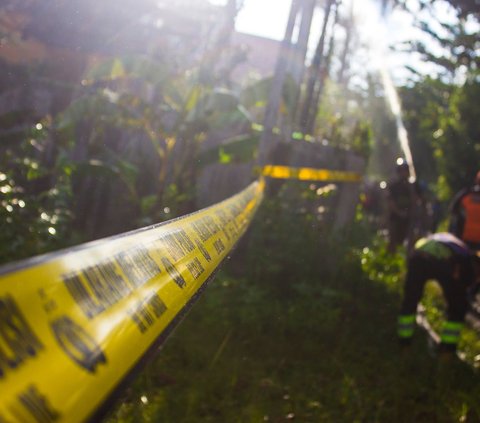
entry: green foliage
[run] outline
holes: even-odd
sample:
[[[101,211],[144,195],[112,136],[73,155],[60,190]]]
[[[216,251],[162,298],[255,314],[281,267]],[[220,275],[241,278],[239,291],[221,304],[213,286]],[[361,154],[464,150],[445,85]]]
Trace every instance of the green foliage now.
[[[461,2],[446,0],[440,2],[426,1],[406,6],[416,17],[416,23],[423,33],[422,41],[413,39],[406,43],[431,65],[436,64],[437,77],[426,76],[416,71],[416,82],[402,89],[402,96],[406,125],[409,135],[415,164],[420,173],[420,178],[429,182],[437,182],[437,193],[442,200],[449,201],[454,193],[460,189],[471,184],[475,173],[478,169],[478,156],[480,131],[478,122],[479,108],[478,104],[479,86],[478,74],[479,64],[477,51],[479,39],[477,28],[479,21],[478,7],[471,0]],[[447,22],[445,13],[436,13],[439,9],[438,5],[451,12],[456,10],[457,14],[456,18],[451,14]]]
[[[479,168],[480,156],[480,124],[478,118],[480,111],[478,100],[480,93],[480,83],[476,78],[468,79],[463,85],[457,86],[450,85],[438,80],[427,78],[409,87],[403,87],[402,95],[405,122],[409,134],[415,166],[418,171],[419,178],[431,183],[435,182],[437,196],[442,200],[449,202],[454,194],[462,188],[472,184],[475,175]]]
[[[239,96],[240,102],[257,122],[262,122],[270,91],[272,84],[272,77],[269,77],[257,80],[243,88]],[[297,104],[297,95],[298,89],[297,85],[291,76],[288,75],[285,80],[282,90],[281,102],[280,107],[280,112],[284,121],[292,123],[295,115]]]
[[[374,121],[370,116],[364,99],[359,95],[346,90],[332,81],[328,81],[317,116],[318,136],[324,138],[330,145],[353,150],[367,160],[370,158],[374,137]],[[371,114],[375,117],[375,112]]]
[[[43,192],[56,192],[63,205],[58,213],[69,217],[71,229],[62,240],[60,228],[56,228],[56,237],[49,235],[46,242],[32,235],[38,233],[33,218],[25,219],[26,209],[8,211],[4,236],[5,261],[27,256],[61,245],[118,233],[149,223],[154,223],[193,211],[194,186],[196,177],[199,148],[208,133],[232,127],[243,128],[250,134],[251,118],[234,93],[223,89],[216,89],[208,82],[200,83],[200,70],[196,65],[186,72],[173,71],[171,65],[161,59],[149,59],[142,56],[127,56],[103,60],[96,67],[88,69],[76,90],[74,100],[56,115],[37,118],[20,110],[15,110],[0,117],[0,129],[5,140],[2,146],[2,172],[17,186],[15,196],[5,199],[3,209],[13,201],[21,200],[38,210],[43,210],[36,197],[43,198]],[[8,67],[0,82],[6,86],[28,85],[34,77],[26,67],[18,66],[14,71]],[[224,160],[246,161],[253,156],[255,141],[226,147],[223,153]],[[40,121],[49,127],[48,135],[40,136],[39,130],[29,130]],[[18,242],[10,242],[15,231],[31,235],[19,237]],[[60,243],[50,242],[54,239],[61,239]],[[221,156],[217,150],[215,161]]]
[[[162,211],[165,215],[160,217],[161,221],[170,219],[182,215],[182,211],[185,209],[184,204],[190,201],[194,194],[193,189],[187,190],[180,190],[176,183],[170,183],[166,188],[164,192],[163,201],[163,205],[165,206]]]
[[[245,135],[241,135],[224,141],[220,146],[214,147],[199,154],[198,159],[200,165],[203,166],[218,162],[222,162],[222,156],[229,156],[229,162],[236,162],[234,163],[252,161],[258,146],[259,137],[258,134],[247,134]]]
[[[439,80],[428,77],[420,81],[409,87],[403,87],[400,93],[402,99],[403,115],[404,121],[407,129],[415,167],[419,173],[419,178],[430,183],[437,182],[439,171],[435,153],[437,141],[436,141],[443,131],[440,127],[442,118],[448,113],[448,106],[451,94],[453,88]]]
[[[192,211],[193,189],[197,168],[191,164],[202,162],[202,157],[197,158],[200,145],[208,132],[236,126],[250,128],[251,122],[249,115],[232,92],[199,83],[198,68],[181,75],[173,75],[167,65],[140,57],[127,57],[107,60],[90,71],[83,83],[85,90],[57,119],[57,127],[67,141],[67,147],[78,162],[75,171],[76,186],[75,195],[79,198],[76,213],[85,220],[85,203],[94,209],[100,190],[115,192],[115,203],[110,206],[122,211],[117,221],[101,222],[102,217],[92,216],[88,219],[96,222],[93,231],[100,227],[109,234],[131,229],[134,223],[151,223]],[[239,153],[242,161],[244,156],[252,155],[252,147],[234,147],[233,155]],[[94,188],[86,193],[83,187],[92,184],[93,177],[98,177]],[[233,152],[223,151],[223,161],[229,161]],[[216,153],[215,162],[220,156],[219,148]],[[153,195],[157,201],[152,202]]]
[[[412,50],[420,54],[424,59],[432,64],[438,65],[442,72],[448,73],[448,76],[453,77],[464,71],[478,71],[479,67],[477,48],[479,37],[475,30],[475,24],[478,25],[480,16],[478,15],[467,24],[463,17],[457,18],[457,20],[442,21],[437,16],[433,9],[429,9],[430,11],[428,17],[418,22],[418,26],[428,38],[428,42],[424,42],[419,40],[406,42],[411,46]]]
[[[368,123],[364,122],[358,121],[355,126],[350,136],[352,141],[351,142],[351,146],[352,150],[359,154],[367,160],[370,156],[372,149],[372,142],[373,136],[371,127]]]
[[[403,279],[406,265],[405,256],[405,250],[399,251],[392,255],[387,248],[387,241],[383,238],[378,236],[373,238],[371,246],[365,247],[361,250],[360,257],[363,272],[371,281],[375,281],[381,283],[393,292],[401,293],[401,282]]]
[[[38,157],[38,153],[49,147],[50,143],[48,129],[44,126],[39,129],[30,129],[29,138],[13,148],[6,149],[0,160],[0,167],[8,170],[0,175],[0,250],[1,264],[16,260],[33,256],[69,245],[75,240],[75,234],[71,233],[72,216],[69,207],[71,196],[70,182],[71,164],[67,161],[59,160],[50,167],[46,167]]]
[[[436,155],[439,165],[439,169],[452,193],[454,193],[463,187],[470,186],[473,182],[474,176],[479,169],[480,157],[480,122],[478,118],[480,114],[480,107],[478,100],[480,93],[480,80],[467,81],[463,86],[455,88],[451,98],[448,111],[441,119],[440,128],[441,132],[436,143]]]
[[[479,377],[459,361],[444,365],[431,357],[424,338],[417,336],[409,354],[402,354],[397,346],[395,333],[403,260],[400,254],[392,257],[387,254],[384,240],[376,238],[369,244],[368,229],[360,222],[354,227],[330,237],[324,223],[312,224],[310,213],[278,208],[281,204],[273,196],[261,207],[248,241],[240,245],[225,269],[218,274],[191,313],[168,341],[155,361],[151,362],[123,397],[107,421],[124,422],[143,421],[208,422],[246,422],[295,420],[305,422],[367,421],[372,422],[441,421],[478,421],[480,414],[476,393],[480,387]],[[275,219],[267,220],[276,211]]]
[[[268,196],[258,213],[256,220],[253,224],[246,254],[249,263],[243,266],[242,275],[262,285],[265,284],[272,289],[272,296],[288,297],[293,289],[305,283],[307,286],[337,277],[341,270],[339,263],[350,252],[350,247],[341,243],[344,236],[353,237],[359,229],[353,228],[345,228],[345,232],[333,234],[331,230],[335,217],[335,202],[337,198],[337,191],[333,189],[323,191],[312,184],[296,181],[271,181],[267,190]],[[328,260],[323,260],[320,269],[316,264],[319,258],[328,256]]]
[[[298,420],[307,422],[328,421],[402,422],[409,421],[480,421],[478,377],[456,363],[445,368],[429,356],[423,338],[417,337],[409,358],[401,355],[395,340],[395,323],[405,266],[402,253],[390,256],[381,237],[375,237],[360,215],[355,223],[333,234],[331,229],[335,214],[336,190],[324,195],[301,182],[273,183],[251,231],[210,288],[157,358],[128,390],[112,416],[111,421],[245,422]],[[58,115],[39,118],[27,111],[13,111],[0,116],[2,133],[0,187],[0,256],[4,262],[27,257],[92,238],[166,220],[192,210],[197,167],[218,161],[226,164],[253,159],[259,136],[250,134],[252,120],[261,121],[272,79],[258,81],[237,94],[213,86],[214,76],[203,62],[178,72],[165,55],[155,59],[138,56],[109,58],[87,72],[76,88],[74,101]],[[403,90],[406,121],[412,141],[415,163],[429,182],[437,180],[438,194],[445,198],[469,182],[479,163],[479,77],[473,71],[464,85],[457,87],[427,78]],[[333,145],[351,148],[368,158],[375,133],[377,172],[396,151],[396,126],[388,114],[378,81],[371,80],[367,99],[329,83],[322,101],[318,136]],[[2,66],[1,88],[32,82],[33,69]],[[295,117],[297,86],[288,78],[282,92],[281,113],[286,124]],[[443,317],[441,296],[434,287],[428,289],[424,301],[429,319],[437,329]],[[229,131],[233,126],[243,134],[199,155],[202,141],[213,131]],[[470,363],[478,362],[480,344],[477,335],[467,329],[462,339],[461,350]],[[470,45],[476,38],[458,32],[458,47]],[[465,60],[474,68],[475,57],[456,57]]]
[[[85,78],[83,82],[84,85],[92,85],[100,81],[105,82],[110,81],[114,81],[126,83],[130,80],[139,79],[152,85],[165,84],[171,76],[169,67],[160,62],[152,60],[146,57],[138,56],[128,56],[120,58],[115,57],[103,61],[96,66],[88,70]]]
[[[224,89],[213,89],[215,90],[205,92],[195,91],[193,96],[189,97],[189,103],[187,103],[186,108],[190,113],[187,117],[187,121],[191,121],[201,119],[205,120],[207,127],[211,129],[227,128],[237,125],[246,125],[247,127],[251,124],[252,120],[247,110],[240,104],[238,96],[232,92]]]
[[[384,238],[376,236],[372,241],[371,247],[366,247],[359,251],[361,259],[362,269],[365,275],[371,280],[381,284],[389,289],[389,291],[402,295],[403,290],[403,282],[405,277],[406,269],[405,251],[398,252],[392,256],[387,250],[387,243]],[[432,280],[427,282],[421,302],[424,308],[426,317],[433,330],[440,334],[442,326],[446,319],[446,302],[441,289],[438,283]],[[461,339],[459,343],[460,357],[475,368],[479,368],[480,346],[480,337],[478,333],[470,327],[466,327],[462,333]]]

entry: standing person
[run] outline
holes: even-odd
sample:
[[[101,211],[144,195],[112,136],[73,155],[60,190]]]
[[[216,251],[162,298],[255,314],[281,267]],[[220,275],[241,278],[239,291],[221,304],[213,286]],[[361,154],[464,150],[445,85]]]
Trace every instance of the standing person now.
[[[393,253],[399,245],[402,245],[407,238],[411,224],[412,214],[415,203],[415,197],[414,186],[409,180],[410,174],[408,164],[400,158],[396,166],[396,178],[387,184],[387,194],[389,242],[388,247],[389,252]]]
[[[413,334],[416,318],[417,306],[422,297],[425,284],[428,280],[435,279],[440,285],[447,303],[447,319],[444,324],[440,337],[441,342],[438,349],[442,352],[455,352],[463,325],[468,306],[468,292],[478,281],[480,273],[477,257],[464,242],[449,233],[437,233],[418,240],[412,253],[409,258],[402,305],[398,318],[398,335],[401,345],[410,345]]]
[[[449,231],[467,243],[471,248],[480,249],[480,171],[478,171],[475,178],[473,186],[464,189],[457,193],[452,201],[449,209],[450,217]]]

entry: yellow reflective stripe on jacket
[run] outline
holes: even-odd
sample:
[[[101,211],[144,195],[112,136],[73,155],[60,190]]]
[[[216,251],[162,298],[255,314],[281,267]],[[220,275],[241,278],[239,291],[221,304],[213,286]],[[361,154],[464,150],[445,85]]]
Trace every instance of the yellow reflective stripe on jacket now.
[[[400,324],[414,324],[415,322],[415,315],[413,314],[409,315],[400,315],[398,318],[399,325]]]
[[[441,342],[449,344],[454,344],[458,343],[460,336],[462,330],[464,325],[460,322],[456,322],[446,321],[443,325],[441,336]]]
[[[398,316],[398,318],[397,335],[401,338],[410,338],[413,334],[415,326],[415,316],[416,315],[413,314],[409,315],[402,315]]]

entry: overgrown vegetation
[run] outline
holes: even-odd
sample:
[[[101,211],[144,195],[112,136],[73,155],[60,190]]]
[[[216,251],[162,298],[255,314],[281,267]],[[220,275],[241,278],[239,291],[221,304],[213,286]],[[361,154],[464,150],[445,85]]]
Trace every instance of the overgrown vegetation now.
[[[24,48],[32,39],[46,51],[22,63],[0,53],[0,264],[169,219],[193,210],[197,178],[202,166],[254,161],[273,78],[250,80],[249,85],[235,85],[230,75],[244,53],[227,46],[241,0],[228,0],[225,13],[208,2],[124,1],[121,6],[112,1],[84,1],[8,0],[0,6],[0,52]],[[475,331],[465,330],[461,344],[464,361],[442,362],[432,355],[420,330],[410,351],[400,352],[394,334],[405,266],[404,251],[391,257],[376,226],[358,212],[356,221],[346,228],[335,228],[336,190],[293,182],[273,187],[248,234],[195,307],[155,359],[124,394],[108,421],[245,422],[297,420],[303,422],[475,422],[480,420],[478,364],[480,360],[480,342]],[[399,152],[394,119],[386,110],[384,88],[375,74],[362,80],[363,65],[355,64],[355,51],[367,58],[355,33],[354,16],[344,2],[328,0],[319,7],[332,9],[328,31],[319,37],[315,65],[308,70],[302,58],[295,81],[290,74],[278,89],[281,93],[275,130],[285,139],[310,137],[325,145],[354,151],[370,162],[368,177],[387,179]],[[466,30],[479,24],[476,0],[421,0],[417,6],[425,11],[440,3],[454,5],[459,15],[454,23],[436,25],[416,22],[421,29],[439,42],[444,52],[435,56],[413,40],[409,46],[446,71],[427,77],[414,71],[415,78],[400,89],[404,118],[420,180],[427,181],[433,194],[446,203],[457,190],[471,182],[480,158],[478,34]],[[441,323],[443,305],[435,285],[430,284],[424,301],[430,322],[437,329]],[[300,116],[312,96],[307,123]],[[305,80],[310,80],[315,90],[307,90]],[[381,2],[406,5],[403,0]],[[197,11],[202,18],[196,22],[192,17]]]
[[[411,351],[401,351],[396,341],[396,315],[399,305],[404,265],[402,255],[388,256],[382,236],[370,237],[371,229],[361,222],[333,236],[327,229],[328,223],[319,221],[316,215],[284,207],[276,220],[261,219],[271,215],[271,207],[278,211],[278,199],[271,199],[262,206],[249,236],[166,344],[156,359],[150,363],[125,394],[107,421],[243,422],[282,421],[320,422],[355,421],[382,422],[429,421],[444,422],[480,420],[480,407],[476,394],[480,388],[480,380],[472,368],[460,360],[444,363],[433,357],[424,332],[417,333]]]

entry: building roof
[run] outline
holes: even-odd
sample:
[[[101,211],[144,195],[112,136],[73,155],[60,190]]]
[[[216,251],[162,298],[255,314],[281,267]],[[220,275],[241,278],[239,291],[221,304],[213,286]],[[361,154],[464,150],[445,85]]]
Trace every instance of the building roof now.
[[[241,82],[247,78],[249,74],[255,74],[262,78],[273,75],[280,50],[281,45],[281,41],[271,39],[255,35],[238,32],[233,32],[231,40],[232,46],[246,48],[247,56],[247,60],[236,67],[231,77],[236,81]]]

